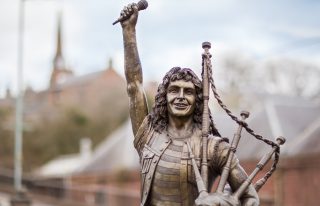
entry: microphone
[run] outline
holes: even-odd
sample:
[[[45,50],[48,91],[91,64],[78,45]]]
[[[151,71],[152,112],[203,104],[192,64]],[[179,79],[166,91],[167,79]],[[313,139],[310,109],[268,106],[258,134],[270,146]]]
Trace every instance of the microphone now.
[[[145,10],[148,6],[148,2],[145,0],[141,0],[135,5],[137,5],[138,11],[143,10]],[[113,21],[113,25],[114,25],[129,18],[131,15],[125,17],[121,16],[114,22]]]

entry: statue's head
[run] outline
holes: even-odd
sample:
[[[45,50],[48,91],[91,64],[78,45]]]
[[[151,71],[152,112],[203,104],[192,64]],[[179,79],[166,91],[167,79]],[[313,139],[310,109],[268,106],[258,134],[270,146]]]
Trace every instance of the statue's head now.
[[[202,120],[203,103],[202,84],[201,80],[197,76],[191,69],[187,68],[174,67],[170,71],[166,73],[161,84],[159,85],[155,99],[155,104],[149,117],[153,127],[157,132],[161,132],[167,128],[168,123],[169,119],[169,115],[172,115],[182,117],[188,117],[193,119],[193,123],[201,128]],[[210,114],[210,130],[209,128],[211,134],[220,136],[214,125]]]

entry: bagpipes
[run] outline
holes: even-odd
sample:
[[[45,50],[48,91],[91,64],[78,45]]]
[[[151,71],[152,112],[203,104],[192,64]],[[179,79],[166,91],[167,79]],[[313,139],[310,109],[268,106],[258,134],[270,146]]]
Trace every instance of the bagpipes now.
[[[249,112],[245,111],[241,111],[241,119],[237,118],[227,107],[222,101],[216,89],[212,75],[212,69],[211,58],[212,56],[209,51],[211,44],[210,42],[205,42],[201,45],[205,52],[202,55],[203,100],[204,102],[202,125],[203,150],[202,155],[201,176],[188,141],[187,144],[195,174],[199,195],[198,199],[204,198],[210,195],[213,202],[218,196],[224,198],[226,202],[230,202],[230,205],[240,205],[239,200],[256,176],[264,167],[269,161],[274,153],[274,160],[271,169],[259,180],[254,185],[257,192],[258,192],[275,170],[279,161],[280,149],[280,145],[285,144],[285,138],[281,136],[277,138],[276,143],[270,140],[264,138],[260,135],[256,134],[248,125],[244,120],[249,117]],[[221,107],[239,126],[232,140],[228,153],[227,161],[223,169],[219,183],[215,193],[209,194],[208,191],[208,175],[207,152],[207,148],[209,124],[209,109],[208,105],[209,97],[209,93],[210,85],[216,100]],[[233,157],[236,151],[241,137],[241,133],[243,128],[250,134],[259,140],[271,146],[272,148],[268,153],[264,155],[253,171],[241,185],[233,194],[229,195],[223,193],[227,182]]]

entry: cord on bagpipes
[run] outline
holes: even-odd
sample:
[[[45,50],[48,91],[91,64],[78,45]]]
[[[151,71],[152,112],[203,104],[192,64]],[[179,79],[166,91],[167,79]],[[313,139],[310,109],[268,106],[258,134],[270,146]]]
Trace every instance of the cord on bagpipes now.
[[[274,158],[273,163],[269,171],[265,174],[263,178],[259,179],[254,186],[257,191],[261,190],[260,189],[265,183],[273,173],[276,169],[277,165],[279,161],[280,152],[280,148],[278,144],[270,140],[269,140],[254,132],[254,130],[249,127],[247,123],[242,120],[241,120],[231,112],[223,102],[221,99],[220,95],[218,94],[217,89],[215,85],[213,77],[212,66],[210,58],[211,58],[211,54],[207,52],[207,53],[203,54],[202,62],[203,72],[206,66],[208,78],[213,94],[219,105],[227,114],[227,115],[239,125],[240,125],[250,134],[260,141],[262,141],[267,144],[271,146],[273,148],[275,148],[274,154]],[[202,75],[203,77],[203,73],[202,71]]]

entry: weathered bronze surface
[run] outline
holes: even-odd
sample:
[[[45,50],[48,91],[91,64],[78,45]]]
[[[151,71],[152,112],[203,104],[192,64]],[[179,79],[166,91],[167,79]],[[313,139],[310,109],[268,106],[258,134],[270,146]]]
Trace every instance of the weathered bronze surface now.
[[[234,154],[242,127],[250,131],[244,121],[248,115],[247,111],[242,114],[244,120],[239,120],[227,109],[224,110],[240,125],[232,147],[227,143],[226,139],[221,137],[213,122],[207,103],[209,98],[210,83],[216,99],[222,105],[216,92],[211,73],[211,65],[209,49],[211,44],[206,42],[202,45],[205,51],[203,55],[203,82],[198,78],[191,69],[186,68],[174,67],[166,74],[158,88],[158,92],[155,98],[155,104],[152,111],[148,112],[147,102],[143,87],[142,69],[137,47],[135,26],[138,18],[138,8],[136,4],[130,4],[122,10],[120,18],[124,19],[121,23],[123,31],[125,66],[125,74],[127,82],[127,90],[130,102],[130,115],[132,123],[132,128],[135,135],[134,145],[140,157],[141,169],[141,205],[212,205],[237,205],[252,206],[259,205],[259,200],[256,190],[247,180],[247,175]],[[221,186],[215,194],[208,194],[216,177],[224,172],[223,178]],[[226,181],[234,192],[241,188],[241,195],[236,197],[230,194],[222,194]],[[274,153],[279,147],[274,147]],[[263,139],[257,134],[257,138]],[[201,171],[203,177],[199,176]]]

